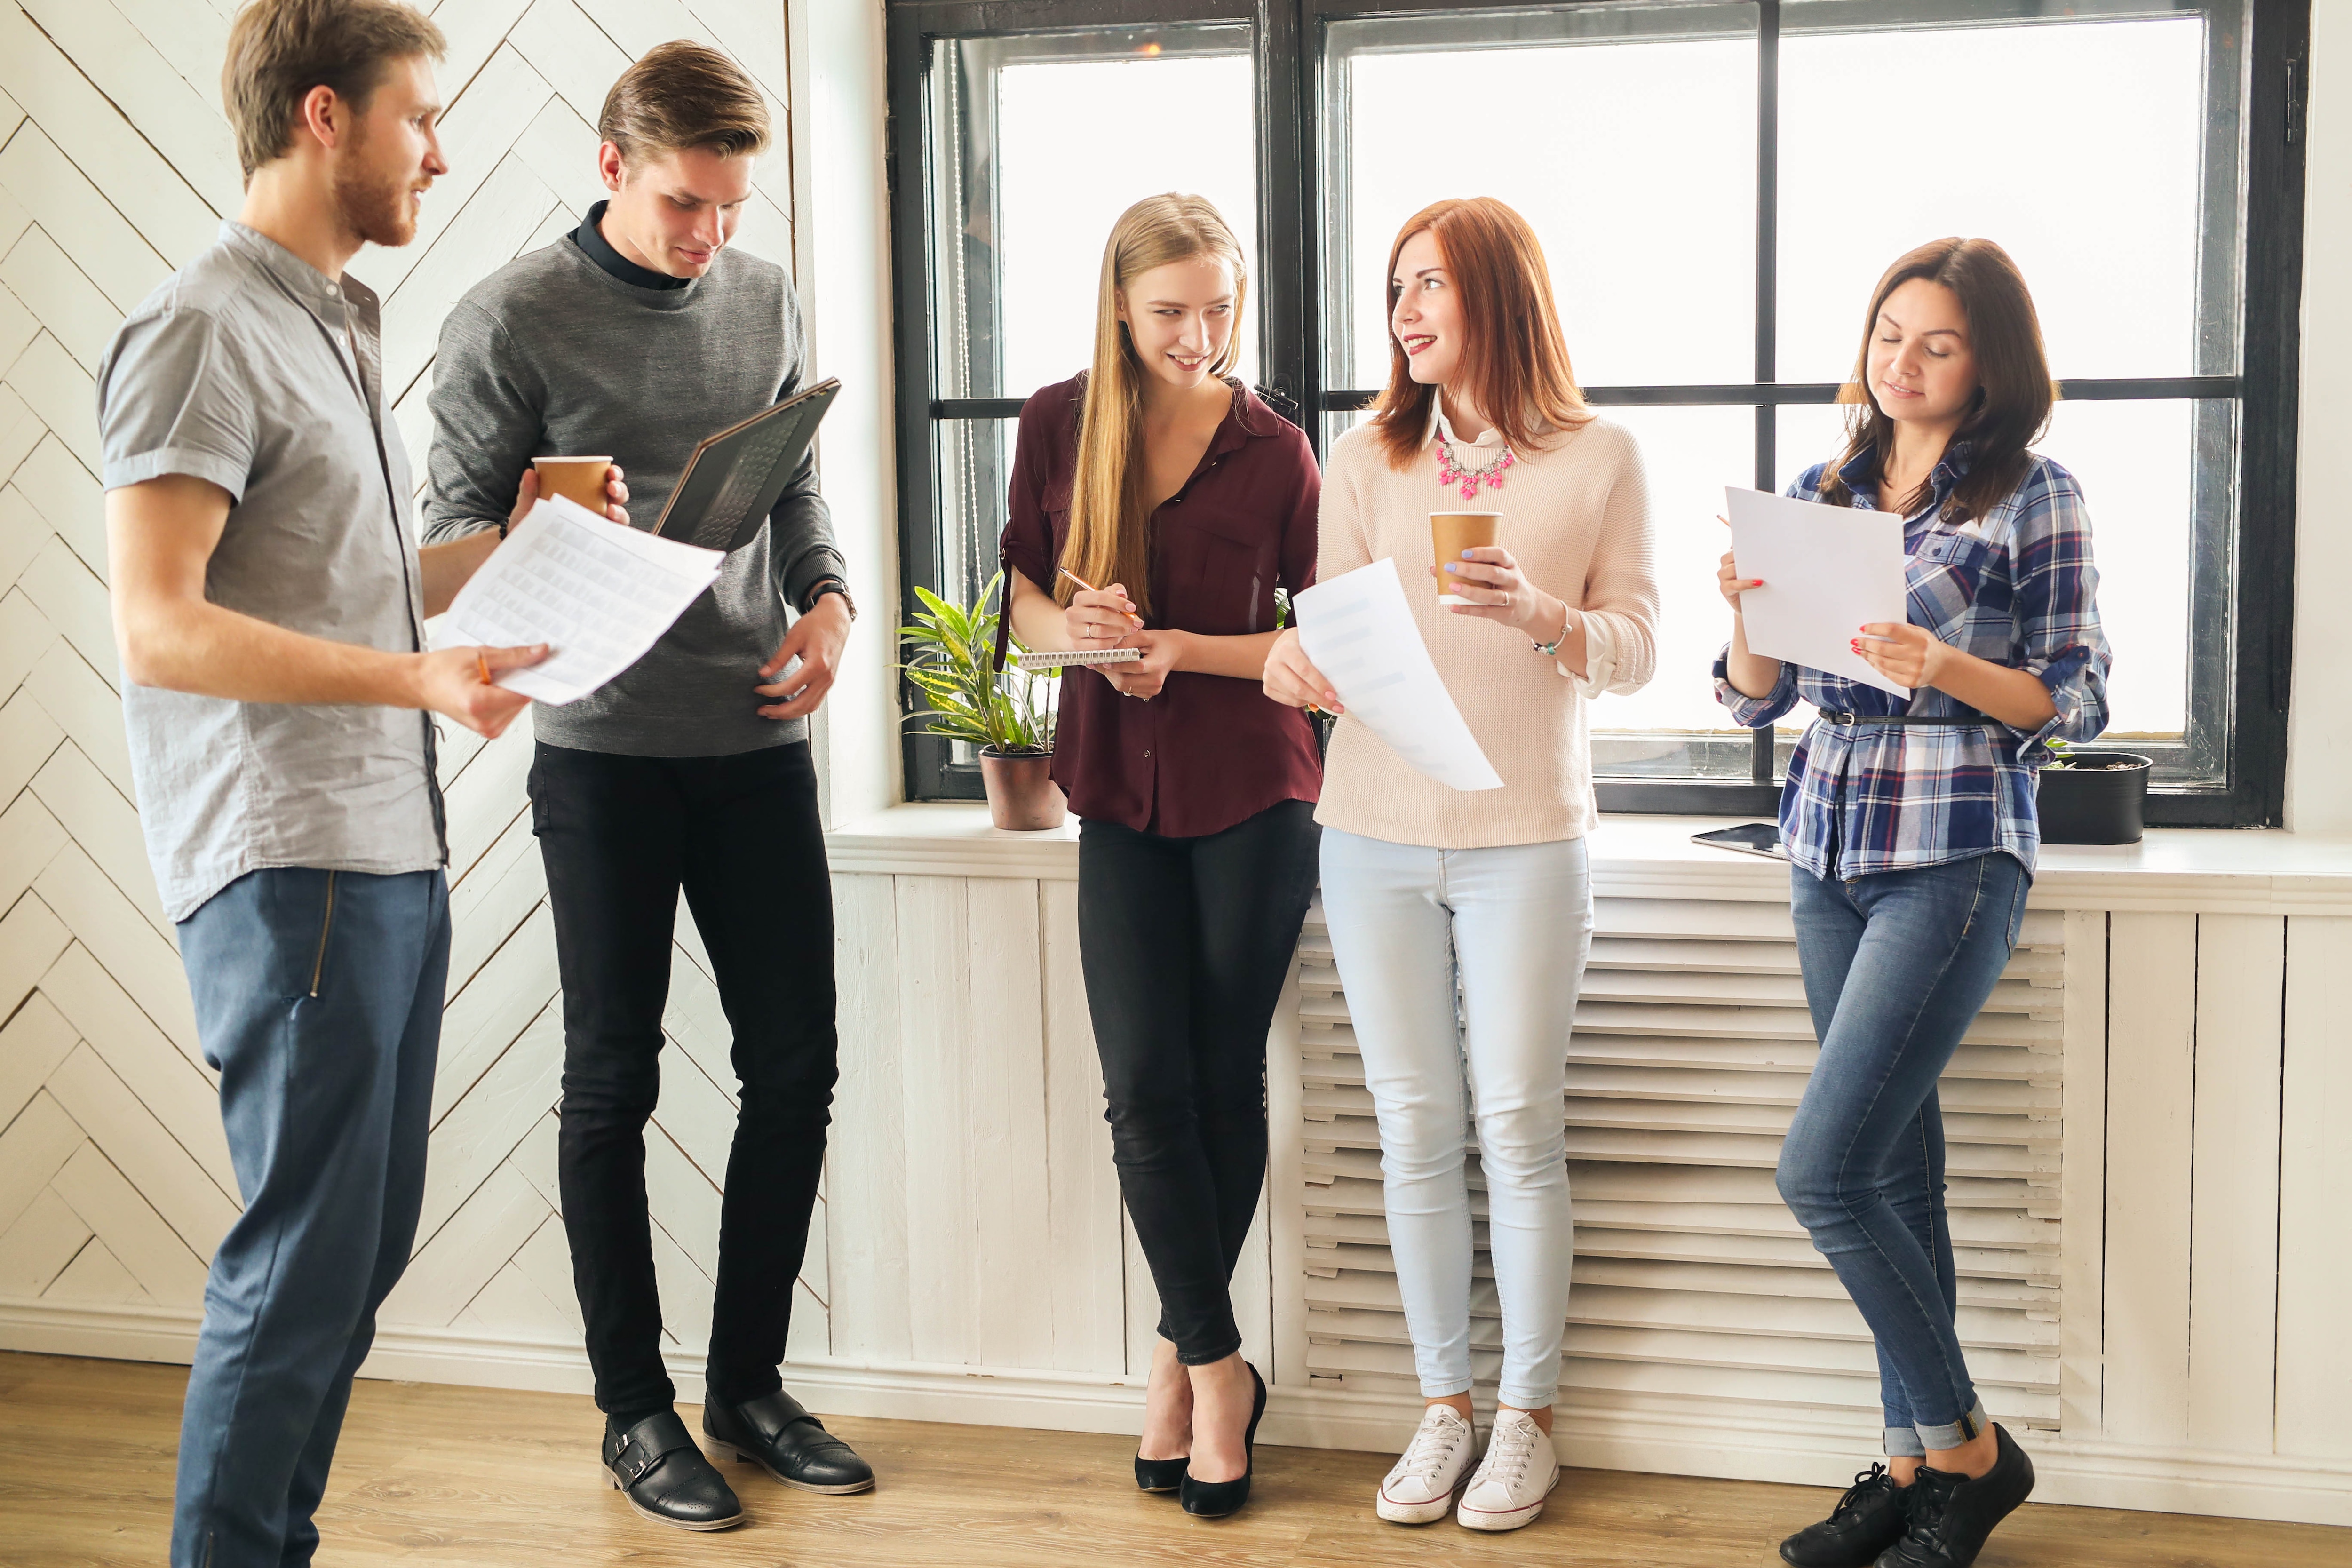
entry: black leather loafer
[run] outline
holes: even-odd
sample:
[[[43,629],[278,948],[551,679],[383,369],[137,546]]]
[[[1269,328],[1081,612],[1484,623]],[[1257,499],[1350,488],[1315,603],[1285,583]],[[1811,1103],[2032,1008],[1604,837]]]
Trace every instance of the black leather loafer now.
[[[1907,1529],[1906,1489],[1897,1487],[1885,1465],[1874,1463],[1858,1476],[1827,1519],[1806,1527],[1780,1542],[1780,1556],[1795,1568],[1872,1568],[1885,1551],[1902,1539]]]
[[[660,1523],[694,1531],[717,1531],[740,1523],[745,1516],[738,1498],[699,1448],[675,1411],[663,1411],[620,1431],[608,1425],[602,1447],[603,1466],[614,1488],[621,1490],[636,1513]]]
[[[820,1422],[787,1393],[781,1391],[740,1404],[705,1403],[702,1421],[704,1432],[717,1445],[732,1450],[740,1460],[759,1464],[778,1480],[791,1486],[831,1495],[862,1492],[875,1486],[874,1470],[846,1443],[826,1432]]]

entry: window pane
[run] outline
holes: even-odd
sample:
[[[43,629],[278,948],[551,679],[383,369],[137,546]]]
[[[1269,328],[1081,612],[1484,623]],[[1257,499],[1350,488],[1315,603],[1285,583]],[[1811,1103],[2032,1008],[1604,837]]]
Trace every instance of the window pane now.
[[[1240,26],[1202,26],[1008,38],[942,40],[933,45],[933,197],[939,395],[952,397],[1019,397],[1085,369],[1090,360],[1102,249],[1117,216],[1141,196],[1172,190],[1202,195],[1217,206],[1239,236],[1255,274],[1257,210],[1250,28]],[[1256,379],[1257,330],[1254,298],[1235,329],[1243,347],[1239,374]]]
[[[941,572],[933,590],[962,605],[971,604],[998,567],[998,542],[1006,521],[1008,492],[1017,421],[1009,419],[940,420],[932,425],[935,469],[934,493]]]
[[[2188,725],[2194,542],[2199,530],[2195,431],[2200,405],[2190,402],[2084,402],[2059,403],[2041,451],[2067,468],[2081,483],[2093,529],[2103,627],[2115,652],[2108,739],[2181,739]],[[2210,537],[2227,537],[2227,504],[2206,521]],[[2206,405],[2206,412],[2227,420],[2227,409]]]
[[[1782,381],[1841,381],[1851,372],[1870,291],[1885,267],[1910,247],[1946,234],[1992,237],[2011,253],[2034,294],[2055,374],[2063,377],[2171,376],[2235,371],[2237,224],[2236,24],[2196,14],[1990,26],[1887,26],[1918,16],[1916,1],[1792,0],[1782,8],[1778,369]],[[1916,139],[1962,136],[1966,154],[1913,163]]]
[[[1335,387],[1378,388],[1388,374],[1384,267],[1398,227],[1416,211],[1441,197],[1494,195],[1528,218],[1545,247],[1576,374],[1589,384],[1744,381],[1753,374],[1756,9],[1714,4],[1586,5],[1564,13],[1336,22],[1329,26],[1326,69],[1326,374]]]
[[[1717,520],[1726,510],[1724,488],[1753,480],[1755,415],[1745,406],[1673,407],[1618,406],[1601,409],[1602,416],[1625,426],[1639,442],[1648,481],[1661,606],[1655,675],[1648,685],[1633,695],[1601,697],[1591,710],[1591,725],[1615,738],[1639,732],[1662,757],[1681,743],[1667,738],[1693,731],[1727,731],[1738,743],[1728,771],[1740,777],[1748,773],[1746,738],[1715,698],[1711,665],[1728,631],[1729,613],[1716,588],[1717,562],[1727,545],[1728,529]],[[1596,750],[1597,772],[1628,771],[1603,765],[1603,754]],[[1631,761],[1639,748],[1620,747],[1614,753]]]

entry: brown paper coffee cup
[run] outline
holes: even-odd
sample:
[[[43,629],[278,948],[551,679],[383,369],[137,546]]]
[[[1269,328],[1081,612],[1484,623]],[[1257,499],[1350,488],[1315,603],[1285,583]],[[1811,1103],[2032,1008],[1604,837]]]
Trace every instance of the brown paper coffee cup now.
[[[1463,551],[1496,545],[1502,514],[1491,511],[1478,512],[1452,511],[1430,513],[1434,563],[1437,567],[1438,602],[1443,605],[1460,605],[1472,603],[1453,591],[1457,579],[1444,571],[1445,563],[1461,562]]]
[[[606,490],[607,474],[614,459],[608,456],[541,457],[532,459],[539,475],[541,495],[551,498],[560,496],[576,503],[599,517],[605,517],[609,499]]]

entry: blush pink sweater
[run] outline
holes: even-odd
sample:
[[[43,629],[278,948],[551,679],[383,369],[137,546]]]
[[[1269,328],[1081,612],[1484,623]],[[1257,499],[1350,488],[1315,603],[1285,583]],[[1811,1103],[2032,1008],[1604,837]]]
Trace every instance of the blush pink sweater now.
[[[1351,429],[1333,446],[1324,478],[1318,524],[1318,582],[1392,556],[1424,643],[1446,688],[1505,785],[1497,790],[1461,793],[1420,774],[1361,724],[1343,716],[1331,738],[1318,821],[1331,828],[1386,841],[1452,849],[1508,846],[1582,837],[1596,820],[1586,710],[1598,695],[1639,689],[1654,671],[1658,600],[1645,475],[1634,440],[1621,426],[1598,418],[1550,438],[1545,450],[1517,452],[1504,484],[1466,501],[1438,481],[1435,441],[1427,439],[1405,470],[1392,468],[1368,423]],[[1429,513],[1455,508],[1500,511],[1499,539],[1533,584],[1587,614],[1606,648],[1582,677],[1538,653],[1524,633],[1437,605]],[[1476,467],[1485,458],[1456,443]]]

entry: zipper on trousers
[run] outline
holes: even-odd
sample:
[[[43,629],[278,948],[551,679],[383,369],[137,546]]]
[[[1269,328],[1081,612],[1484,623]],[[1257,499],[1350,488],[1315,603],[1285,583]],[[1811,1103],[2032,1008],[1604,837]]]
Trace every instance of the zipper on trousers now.
[[[309,995],[314,1000],[320,995],[323,969],[334,913],[338,873],[331,869],[327,874],[326,898],[324,912]]]

